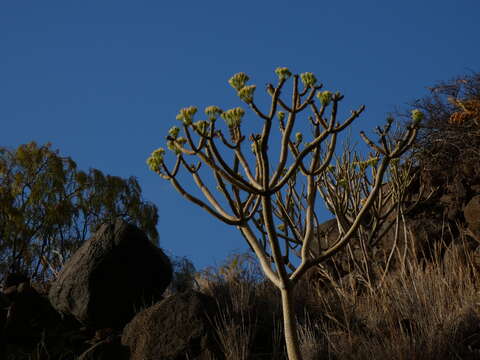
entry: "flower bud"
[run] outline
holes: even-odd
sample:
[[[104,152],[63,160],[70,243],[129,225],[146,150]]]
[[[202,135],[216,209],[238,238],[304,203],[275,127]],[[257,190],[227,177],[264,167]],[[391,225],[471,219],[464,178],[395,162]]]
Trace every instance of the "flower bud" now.
[[[198,121],[194,123],[193,122],[193,127],[200,135],[204,135],[208,127],[208,125],[206,121],[204,120],[200,120],[202,121]]]
[[[152,152],[152,153],[148,159],[147,160],[147,164],[151,170],[155,172],[159,172],[160,168],[160,164],[163,162],[165,151],[163,148],[159,148]]]
[[[307,87],[313,87],[317,81],[317,80],[314,74],[310,72],[306,72],[301,74],[301,80],[304,86]]]
[[[180,131],[180,129],[176,126],[172,126],[174,127],[171,127],[169,131],[169,135],[174,138],[176,138],[178,135]]]
[[[332,99],[332,93],[329,91],[325,91],[317,93],[317,97],[320,101],[323,106],[328,106],[330,103]]]
[[[226,122],[228,127],[232,127],[239,126],[241,122],[243,115],[244,117],[245,112],[242,108],[238,107],[236,108],[230,109],[225,112],[222,113],[221,116]]]
[[[185,144],[187,140],[185,137],[180,137],[176,139],[176,142],[181,145]]]
[[[424,113],[417,109],[413,109],[411,113],[411,117],[415,125],[419,123],[424,117]]]
[[[245,73],[241,72],[232,76],[228,81],[231,86],[238,91],[240,91],[245,85],[249,78]]]
[[[296,140],[296,143],[299,144],[302,142],[303,138],[303,137],[302,133],[298,132],[297,132],[295,136]]]
[[[245,86],[238,91],[238,95],[244,102],[248,104],[252,103],[253,99],[253,94],[256,88],[256,85],[251,85],[249,86]]]
[[[181,154],[181,152],[182,152],[180,147],[179,144],[182,144],[186,142],[186,139],[182,137],[181,137],[173,141],[168,141],[167,144],[168,149],[173,152],[177,155]]]
[[[175,151],[177,150],[177,146],[176,146],[174,141],[167,141],[167,148],[171,151]]]
[[[286,67],[278,67],[275,71],[275,72],[279,78],[279,80],[285,80],[289,78],[292,74],[288,68]]]
[[[215,121],[218,116],[222,113],[222,110],[217,106],[210,106],[206,108],[205,109],[205,114],[209,116],[209,120],[211,121]]]
[[[197,108],[193,106],[189,106],[191,107],[181,109],[179,114],[176,117],[176,119],[183,122],[183,124],[187,126],[191,124],[193,119],[193,117],[197,111]]]
[[[284,121],[283,120],[285,117],[285,113],[281,111],[279,111],[278,110],[277,115],[280,121]]]

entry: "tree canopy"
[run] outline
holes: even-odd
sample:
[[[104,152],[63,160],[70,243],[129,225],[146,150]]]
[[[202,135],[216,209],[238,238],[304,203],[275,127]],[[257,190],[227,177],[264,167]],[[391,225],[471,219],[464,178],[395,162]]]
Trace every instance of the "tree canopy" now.
[[[138,226],[145,231],[153,243],[158,244],[158,234],[156,228],[158,218],[156,205],[143,201],[140,185],[134,176],[127,179],[103,174],[100,170],[92,169],[86,172],[77,169],[76,163],[70,157],[61,157],[58,151],[52,150],[50,144],[39,146],[34,142],[19,146],[15,151],[0,147],[0,274],[11,272],[19,272],[26,273],[34,279],[45,279],[51,277],[80,245],[103,223],[119,217]]]

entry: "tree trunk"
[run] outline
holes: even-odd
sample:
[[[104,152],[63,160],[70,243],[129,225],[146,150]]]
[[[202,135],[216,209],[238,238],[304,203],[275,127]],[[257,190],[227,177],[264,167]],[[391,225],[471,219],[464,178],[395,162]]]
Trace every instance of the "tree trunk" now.
[[[289,287],[286,289],[281,289],[282,306],[284,325],[284,335],[286,346],[288,358],[290,360],[302,360],[302,356],[300,351],[295,313],[293,307],[293,287]]]

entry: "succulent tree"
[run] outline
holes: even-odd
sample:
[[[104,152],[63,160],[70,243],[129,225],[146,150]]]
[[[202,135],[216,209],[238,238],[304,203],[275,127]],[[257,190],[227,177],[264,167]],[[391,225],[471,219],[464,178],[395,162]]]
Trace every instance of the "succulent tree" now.
[[[302,358],[299,348],[295,315],[293,309],[293,295],[295,286],[308,269],[333,256],[349,242],[380,191],[383,177],[391,161],[402,155],[414,140],[422,115],[419,111],[412,114],[413,121],[399,140],[392,144],[385,141],[390,125],[386,126],[377,145],[362,132],[362,138],[375,154],[375,160],[369,164],[376,169],[373,184],[354,219],[348,222],[335,242],[313,257],[308,250],[314,238],[314,229],[316,214],[320,209],[317,203],[317,188],[334,155],[338,135],[357,119],[365,107],[361,106],[342,122],[338,121],[338,107],[344,95],[321,90],[321,86],[312,72],[294,76],[287,68],[276,68],[278,79],[276,86],[268,84],[266,89],[270,99],[268,112],[263,111],[258,103],[254,101],[255,85],[247,85],[249,78],[245,73],[235,74],[229,81],[242,101],[248,105],[251,114],[264,121],[260,132],[252,132],[248,141],[241,129],[249,125],[242,120],[248,112],[240,107],[224,110],[214,105],[205,108],[206,120],[194,121],[197,107],[189,107],[181,110],[177,117],[181,124],[171,128],[167,137],[167,147],[174,153],[176,160],[171,168],[167,167],[164,148],[156,149],[147,160],[149,167],[173,186],[184,197],[199,206],[218,219],[237,228],[257,256],[265,276],[280,290],[282,302],[285,341],[289,359],[297,360]],[[181,183],[179,174],[182,167],[191,175],[200,192],[188,191]],[[302,190],[306,196],[305,206],[297,208],[295,219],[293,215],[294,198]],[[293,77],[293,86],[289,103],[281,96],[286,82]],[[218,118],[224,118],[228,129],[228,136],[218,128]],[[210,170],[211,182],[205,182],[202,164]],[[305,137],[299,130],[310,124],[312,135]],[[301,116],[309,109],[311,114],[306,118]],[[198,163],[190,162],[189,158],[198,159]],[[230,160],[226,159],[228,151],[232,155]],[[274,130],[274,126],[279,129],[279,137]]]
[[[363,278],[363,283],[371,287],[373,284],[374,266],[379,264],[382,269],[384,278],[390,267],[395,253],[399,251],[400,240],[406,236],[407,232],[406,216],[413,211],[422,201],[426,201],[433,195],[432,191],[428,192],[418,180],[418,170],[413,160],[404,157],[401,162],[399,158],[392,159],[384,176],[384,181],[368,211],[364,216],[351,240],[342,253],[340,264],[337,258],[331,260],[335,273],[333,274],[325,268],[324,264],[320,264],[318,273],[325,281],[337,274],[341,277],[353,270]],[[331,165],[318,179],[317,188],[329,211],[337,215],[335,221],[329,221],[321,224],[315,216],[315,228],[314,240],[310,248],[313,257],[336,241],[336,235],[351,227],[369,194],[374,186],[379,158],[374,153],[365,158],[347,144],[341,156],[335,157],[335,165]],[[303,192],[294,195],[291,217],[300,221],[301,217],[299,209],[305,208],[307,195]],[[391,147],[396,141],[387,135],[393,120],[388,119],[387,128],[377,128],[377,133]],[[387,250],[387,254],[382,251],[381,262],[376,250]],[[400,260],[405,258],[406,245]],[[301,244],[300,240],[294,239],[297,243]],[[384,247],[391,244],[390,248]]]

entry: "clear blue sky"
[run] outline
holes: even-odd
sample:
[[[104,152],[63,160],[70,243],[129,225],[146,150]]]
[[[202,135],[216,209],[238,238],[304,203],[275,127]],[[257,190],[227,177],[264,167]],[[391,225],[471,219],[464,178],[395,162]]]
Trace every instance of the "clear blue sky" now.
[[[247,249],[244,241],[235,229],[222,224],[182,198],[164,181],[148,170],[145,160],[152,150],[164,144],[164,137],[181,107],[192,105],[204,106],[216,104],[225,108],[241,105],[226,80],[239,70],[248,73],[261,92],[267,82],[275,81],[274,68],[286,65],[296,73],[313,71],[325,87],[345,94],[345,111],[364,103],[368,108],[354,128],[368,130],[382,123],[387,113],[427,94],[427,87],[437,82],[480,69],[480,0],[330,1],[317,0],[235,1],[88,1],[1,1],[0,7],[0,145],[14,147],[33,140],[39,143],[51,142],[63,155],[72,157],[82,169],[94,167],[112,175],[137,177],[143,189],[144,197],[159,206],[161,246],[175,255],[190,257],[198,268],[221,262],[231,251]]]

